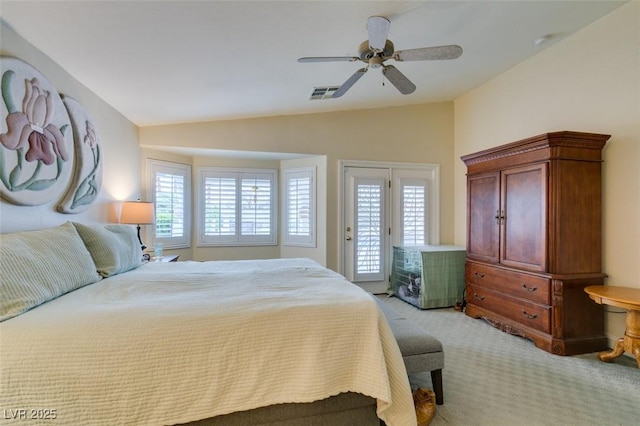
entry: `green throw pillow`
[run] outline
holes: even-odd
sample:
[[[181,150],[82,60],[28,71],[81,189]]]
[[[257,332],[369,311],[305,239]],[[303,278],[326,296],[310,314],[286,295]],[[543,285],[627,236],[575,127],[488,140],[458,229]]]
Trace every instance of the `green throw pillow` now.
[[[72,223],[68,222],[60,226],[48,229],[7,234],[0,236],[0,322],[21,314],[39,305],[80,287],[100,281],[101,277],[97,274],[95,264]]]
[[[122,225],[118,224],[110,225],[86,225],[75,223],[74,224],[92,258],[100,275],[107,277],[131,270],[140,266],[143,264],[141,248],[137,236],[135,227],[131,225]]]

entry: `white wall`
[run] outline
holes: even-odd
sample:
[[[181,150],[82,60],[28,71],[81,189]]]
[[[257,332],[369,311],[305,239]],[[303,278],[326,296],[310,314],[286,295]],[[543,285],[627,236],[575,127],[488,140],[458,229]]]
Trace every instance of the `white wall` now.
[[[640,288],[640,36],[640,2],[632,1],[566,39],[461,97],[455,101],[455,241],[464,245],[466,232],[466,187],[465,168],[460,156],[527,137],[551,131],[568,130],[608,134],[612,135],[603,152],[603,271],[609,275],[607,284]],[[607,317],[606,331],[612,341],[624,335],[624,315],[609,313]]]
[[[79,214],[63,214],[55,211],[56,199],[40,206],[18,206],[0,199],[0,233],[43,228],[57,225],[70,220],[84,223],[113,222],[118,220],[120,204],[116,201],[138,199],[140,189],[140,158],[137,127],[73,78],[63,69],[16,33],[2,21],[0,21],[1,54],[18,58],[39,70],[58,91],[75,99],[83,106],[93,121],[102,143],[103,165],[103,184],[101,193],[88,210]],[[6,132],[6,123],[1,123],[0,132]]]

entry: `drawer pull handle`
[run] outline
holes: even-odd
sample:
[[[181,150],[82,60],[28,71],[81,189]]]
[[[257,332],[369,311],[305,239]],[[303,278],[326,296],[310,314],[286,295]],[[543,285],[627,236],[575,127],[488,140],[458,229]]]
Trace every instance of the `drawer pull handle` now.
[[[521,310],[522,314],[529,319],[533,319],[537,318],[538,315],[536,314],[528,314],[525,310]]]
[[[485,275],[477,272],[474,272],[474,276],[481,279],[484,278]]]
[[[526,289],[529,292],[533,292],[537,290],[537,287],[528,287],[526,283],[521,283],[522,288]]]
[[[480,296],[476,293],[474,293],[474,298],[481,301],[485,299],[485,297],[481,296]]]

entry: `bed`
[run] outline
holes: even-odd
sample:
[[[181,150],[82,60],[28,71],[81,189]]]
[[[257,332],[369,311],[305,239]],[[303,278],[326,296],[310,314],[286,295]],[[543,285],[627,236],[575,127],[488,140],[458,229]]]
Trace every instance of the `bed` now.
[[[359,419],[382,419],[388,426],[417,424],[407,375],[398,346],[373,297],[337,274],[308,259],[193,262],[140,262],[135,229],[121,225],[85,225],[68,223],[52,229],[4,235],[0,247],[2,303],[0,311],[0,369],[4,420],[31,420],[37,423],[96,424],[212,424],[361,424]]]

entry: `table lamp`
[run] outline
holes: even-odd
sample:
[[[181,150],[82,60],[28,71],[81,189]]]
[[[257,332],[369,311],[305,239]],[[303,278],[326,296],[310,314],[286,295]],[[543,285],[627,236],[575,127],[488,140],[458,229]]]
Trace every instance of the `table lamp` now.
[[[142,241],[140,231],[141,229],[141,225],[151,225],[155,223],[154,210],[154,205],[152,202],[132,201],[123,202],[120,219],[120,223],[125,224],[133,224],[137,225],[138,238],[143,252],[146,248]]]

